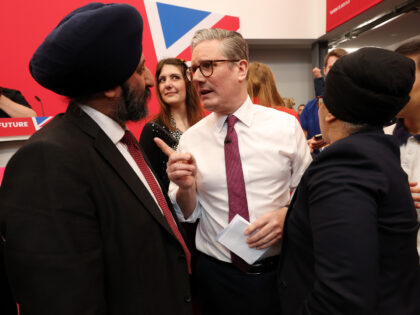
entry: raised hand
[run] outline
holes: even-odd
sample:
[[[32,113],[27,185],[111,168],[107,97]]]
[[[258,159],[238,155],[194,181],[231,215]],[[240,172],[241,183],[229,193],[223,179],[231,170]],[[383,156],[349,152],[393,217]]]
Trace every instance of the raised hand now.
[[[162,140],[156,137],[154,140],[157,146],[161,149],[164,154],[168,156],[167,171],[168,176],[170,180],[183,189],[188,189],[193,187],[195,183],[195,177],[197,170],[196,163],[194,158],[191,153],[180,153],[175,151]]]

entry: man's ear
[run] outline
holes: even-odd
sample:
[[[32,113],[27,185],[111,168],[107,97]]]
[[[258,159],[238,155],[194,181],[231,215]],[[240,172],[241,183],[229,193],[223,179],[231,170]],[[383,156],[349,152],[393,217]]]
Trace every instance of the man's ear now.
[[[105,97],[111,100],[113,100],[120,96],[121,94],[121,88],[120,86],[116,86],[103,92]]]
[[[238,70],[239,68],[238,77],[239,81],[242,82],[246,80],[248,71],[248,62],[244,59],[243,59],[238,62]]]
[[[326,116],[325,117],[325,121],[329,123],[333,122],[337,119],[334,115],[329,112],[328,112]]]

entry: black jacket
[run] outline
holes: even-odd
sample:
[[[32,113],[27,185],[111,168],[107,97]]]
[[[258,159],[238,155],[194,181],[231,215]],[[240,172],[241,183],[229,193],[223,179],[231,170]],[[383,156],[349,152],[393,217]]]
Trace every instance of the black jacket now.
[[[6,228],[6,266],[11,286],[23,314],[70,314],[176,314],[183,315],[191,313],[189,279],[184,252],[152,197],[116,147],[94,121],[76,106],[70,105],[66,114],[59,115],[30,139],[13,157],[7,166],[0,192],[0,216]]]
[[[390,136],[384,135],[380,129],[362,131],[335,142],[318,155],[302,177],[286,219],[284,241],[279,273],[280,301],[282,305],[282,315],[316,314],[381,315],[420,315],[419,260],[416,248],[416,240],[418,227],[417,216],[409,189],[407,175],[401,170],[399,147]]]

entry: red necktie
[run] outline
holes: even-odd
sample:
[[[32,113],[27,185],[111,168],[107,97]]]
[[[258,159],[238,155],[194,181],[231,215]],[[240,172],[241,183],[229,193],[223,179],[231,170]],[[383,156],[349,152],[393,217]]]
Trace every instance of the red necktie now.
[[[188,270],[191,275],[191,255],[181,234],[178,228],[170,210],[163,194],[150,169],[145,161],[137,142],[135,138],[130,131],[127,130],[121,140],[122,143],[126,144],[129,152],[139,167],[146,180],[152,191],[163,213],[166,220],[175,236],[181,245],[184,251],[186,258],[188,266]]]
[[[246,220],[249,221],[249,215],[247,201],[244,178],[238,144],[238,138],[233,125],[238,121],[238,118],[230,114],[227,118],[228,129],[226,135],[224,148],[225,154],[225,160],[229,209],[229,223],[237,213]],[[238,256],[231,252],[232,263],[242,271],[246,271],[249,265]]]

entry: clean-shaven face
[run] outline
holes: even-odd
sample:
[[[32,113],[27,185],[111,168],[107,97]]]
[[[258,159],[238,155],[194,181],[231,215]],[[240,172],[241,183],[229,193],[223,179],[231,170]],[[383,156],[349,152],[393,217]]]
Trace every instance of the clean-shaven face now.
[[[239,67],[231,62],[215,62],[213,65],[213,74],[209,77],[204,77],[198,68],[193,75],[193,82],[201,99],[204,108],[210,111],[222,114],[230,114],[237,105],[232,100],[237,98],[239,86],[238,75]],[[222,53],[222,42],[217,40],[210,40],[199,43],[192,52],[191,66],[198,66],[202,61],[217,60],[222,60],[229,59]]]
[[[186,84],[184,80],[183,76],[179,67],[174,65],[167,64],[162,67],[157,83],[158,85],[159,92],[164,103],[165,103],[169,106],[174,106],[185,103],[186,97]]]
[[[327,61],[327,63],[325,67],[324,68],[324,73],[326,77],[328,73],[334,64],[339,58],[335,56],[330,56]]]
[[[406,106],[404,106],[402,110],[397,114],[397,117],[402,118],[408,118],[412,117],[414,113],[418,113],[420,110],[420,54],[416,54],[418,55],[408,55],[407,57],[411,58],[415,63],[416,65],[415,81],[413,85],[412,89],[410,93],[410,99]],[[418,117],[417,114],[416,117]]]

